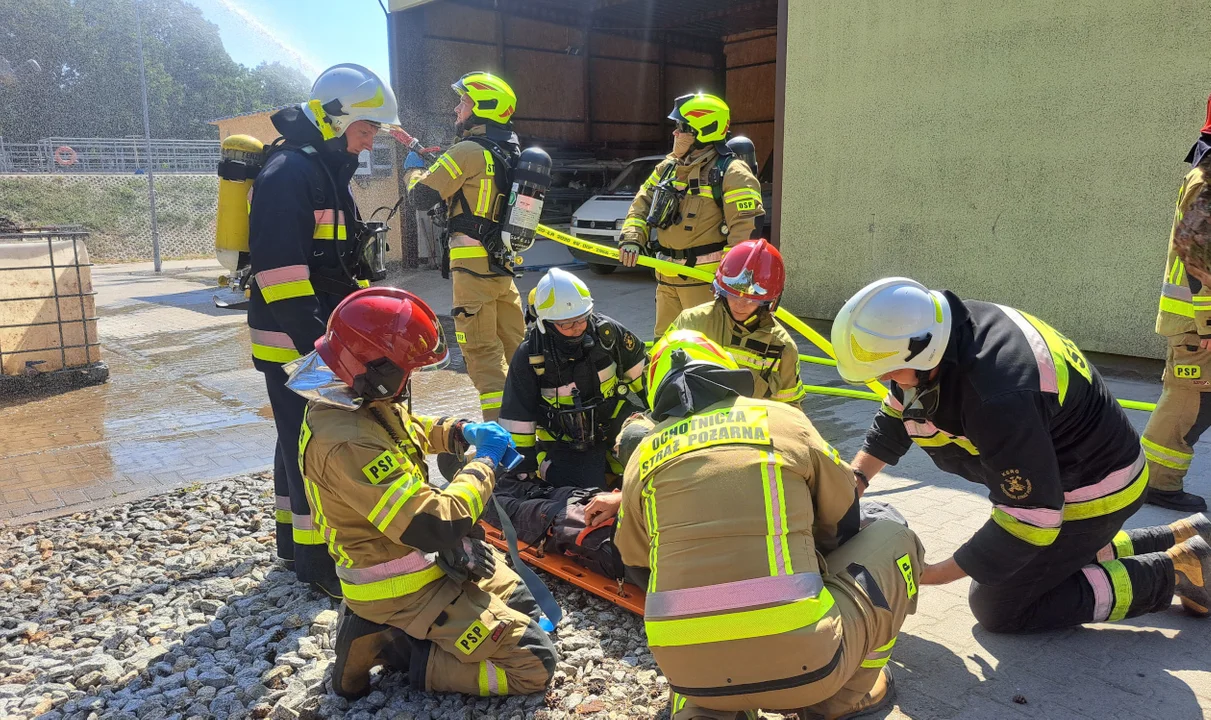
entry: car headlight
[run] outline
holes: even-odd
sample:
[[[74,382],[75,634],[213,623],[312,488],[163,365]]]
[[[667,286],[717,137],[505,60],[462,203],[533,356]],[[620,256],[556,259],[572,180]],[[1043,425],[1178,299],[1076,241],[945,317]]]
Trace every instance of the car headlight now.
[[[572,228],[579,227],[580,222],[578,217],[574,216],[572,216],[571,223]]]
[[[625,218],[621,218],[616,220],[614,224],[615,229],[620,231],[623,227],[625,222]]]

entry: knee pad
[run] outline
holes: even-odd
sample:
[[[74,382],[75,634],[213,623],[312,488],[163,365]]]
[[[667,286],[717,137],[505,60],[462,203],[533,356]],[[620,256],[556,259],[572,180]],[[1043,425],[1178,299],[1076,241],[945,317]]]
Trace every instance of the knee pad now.
[[[527,650],[541,662],[546,672],[546,679],[544,684],[549,683],[552,678],[559,660],[558,652],[550,638],[544,630],[534,621],[530,621],[518,642],[518,647]]]
[[[355,614],[346,607],[338,629],[335,647],[336,658],[332,678],[333,689],[339,695],[347,699],[355,699],[369,693],[370,670],[375,666],[388,661],[383,655],[388,646],[401,637],[407,637],[401,629],[368,621]]]

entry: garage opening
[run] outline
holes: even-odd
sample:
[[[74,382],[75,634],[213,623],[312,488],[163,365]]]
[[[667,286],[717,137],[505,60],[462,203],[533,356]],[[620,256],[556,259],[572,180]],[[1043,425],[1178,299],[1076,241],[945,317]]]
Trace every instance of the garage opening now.
[[[732,134],[748,136],[755,143],[766,206],[766,234],[776,240],[778,212],[775,191],[781,144],[782,39],[779,39],[780,0],[392,0],[390,37],[393,73],[403,126],[427,144],[451,142],[456,99],[449,84],[473,69],[498,73],[512,85],[519,98],[514,124],[524,146],[540,144],[555,160],[555,183],[544,210],[543,222],[598,242],[614,242],[632,197],[658,159],[670,150],[672,124],[666,117],[676,96],[697,91],[722,95],[732,110]],[[433,256],[422,226],[419,234],[412,218],[406,218],[404,266],[421,267]]]

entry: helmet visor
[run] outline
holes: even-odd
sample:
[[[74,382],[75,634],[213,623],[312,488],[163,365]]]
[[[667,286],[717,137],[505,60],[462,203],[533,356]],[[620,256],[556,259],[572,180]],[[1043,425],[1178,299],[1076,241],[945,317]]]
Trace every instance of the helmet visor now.
[[[437,339],[436,346],[429,352],[434,359],[429,363],[418,367],[417,370],[421,372],[425,372],[438,370],[446,368],[450,362],[450,355],[443,328],[435,319],[435,326],[437,330]]]

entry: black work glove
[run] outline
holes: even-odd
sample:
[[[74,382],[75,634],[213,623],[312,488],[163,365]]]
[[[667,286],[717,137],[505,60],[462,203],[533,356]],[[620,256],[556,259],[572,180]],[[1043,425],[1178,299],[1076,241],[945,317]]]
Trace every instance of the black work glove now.
[[[436,563],[451,579],[460,584],[472,578],[481,579],[491,578],[495,573],[496,560],[491,546],[482,540],[469,537],[464,537],[459,545],[453,548],[442,550],[437,553]]]

